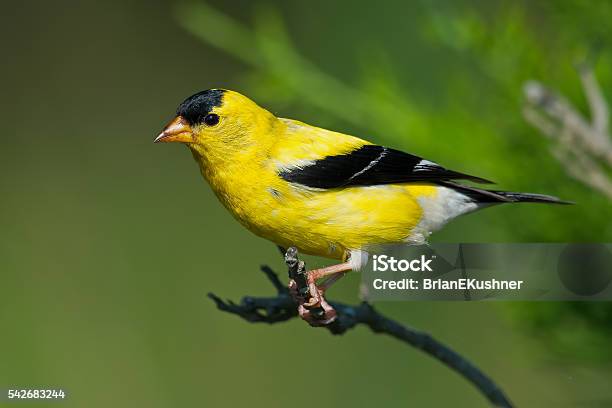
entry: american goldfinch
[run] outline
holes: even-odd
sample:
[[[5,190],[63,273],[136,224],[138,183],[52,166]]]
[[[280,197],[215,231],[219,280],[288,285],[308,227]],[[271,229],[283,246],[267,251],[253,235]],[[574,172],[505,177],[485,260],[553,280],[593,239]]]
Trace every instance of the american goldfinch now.
[[[305,316],[312,307],[323,307],[328,321],[333,319],[334,313],[323,297],[323,291],[347,271],[361,269],[368,245],[388,243],[425,243],[429,235],[455,217],[495,204],[523,202],[565,203],[554,197],[545,195],[486,190],[460,184],[456,180],[491,183],[482,178],[447,169],[436,163],[408,153],[374,144],[362,139],[312,126],[295,120],[279,118],[241,94],[230,90],[210,89],[192,95],[179,105],[176,116],[160,133],[154,142],[181,142],[189,147],[203,175],[220,201],[240,223],[255,234],[286,248],[292,246],[305,253],[341,260],[343,263],[308,272],[310,298],[300,306],[300,315]],[[322,277],[330,277],[322,284],[316,285]]]

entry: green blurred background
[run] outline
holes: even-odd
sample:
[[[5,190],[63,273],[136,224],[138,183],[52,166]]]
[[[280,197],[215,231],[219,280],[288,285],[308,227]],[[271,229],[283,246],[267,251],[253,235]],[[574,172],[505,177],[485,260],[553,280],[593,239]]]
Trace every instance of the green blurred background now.
[[[0,387],[63,387],[70,395],[63,407],[144,407],[193,406],[311,407],[308,384],[313,384],[320,406],[487,406],[483,398],[458,375],[414,349],[361,328],[337,338],[297,320],[273,326],[252,325],[217,310],[205,295],[211,291],[228,298],[273,293],[257,266],[266,262],[285,275],[276,247],[241,228],[219,204],[199,174],[189,152],[183,146],[153,145],[152,141],[183,98],[199,90],[220,86],[243,92],[277,114],[408,150],[453,168],[498,181],[503,189],[550,193],[579,203],[571,208],[528,205],[499,207],[459,219],[433,238],[439,242],[483,242],[612,241],[612,202],[569,176],[549,152],[549,143],[521,117],[523,82],[536,78],[565,94],[584,112],[588,111],[573,64],[596,54],[595,72],[605,91],[612,85],[612,3],[563,0],[553,2],[501,1],[342,2],[298,1],[179,3],[167,1],[44,1],[4,2],[0,25],[3,135],[0,139]],[[462,353],[493,377],[519,407],[612,406],[612,310],[608,303],[504,304],[439,303],[377,304],[391,317],[429,332]],[[329,293],[334,298],[357,303],[359,278],[356,273]],[[329,262],[308,257],[310,267]]]

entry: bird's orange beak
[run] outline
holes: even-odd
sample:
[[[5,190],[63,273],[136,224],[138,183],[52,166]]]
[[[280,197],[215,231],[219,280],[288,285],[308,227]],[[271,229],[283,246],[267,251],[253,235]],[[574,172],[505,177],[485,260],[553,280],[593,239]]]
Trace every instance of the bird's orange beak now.
[[[192,143],[194,142],[192,130],[190,126],[186,120],[182,116],[178,116],[170,122],[162,131],[157,137],[154,141],[154,143],[163,142],[169,142]]]

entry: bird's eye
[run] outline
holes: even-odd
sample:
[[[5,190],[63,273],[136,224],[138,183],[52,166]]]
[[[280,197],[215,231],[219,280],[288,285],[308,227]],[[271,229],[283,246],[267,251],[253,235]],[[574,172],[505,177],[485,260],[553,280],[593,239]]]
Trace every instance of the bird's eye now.
[[[204,118],[204,123],[208,126],[213,126],[219,123],[219,116],[211,113],[212,114],[207,114]]]

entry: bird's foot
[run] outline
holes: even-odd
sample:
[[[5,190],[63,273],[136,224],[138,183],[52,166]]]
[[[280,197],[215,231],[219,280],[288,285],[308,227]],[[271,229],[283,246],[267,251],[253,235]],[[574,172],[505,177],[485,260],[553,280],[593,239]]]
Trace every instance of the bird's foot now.
[[[351,270],[351,266],[350,262],[330,266],[323,268],[307,271],[304,262],[299,260],[297,256],[297,248],[291,247],[285,251],[285,262],[289,269],[289,291],[295,301],[298,305],[298,311],[301,318],[313,326],[319,326],[326,325],[332,322],[336,319],[337,314],[333,307],[325,300],[324,294],[327,289],[340,278],[344,276],[345,272]],[[319,279],[326,279],[318,285],[317,283]]]
[[[335,309],[324,299],[324,291],[316,287],[316,284],[309,285],[309,290],[306,295],[310,295],[308,299],[299,293],[298,286],[295,280],[291,279],[289,283],[289,291],[292,296],[298,305],[298,315],[312,326],[324,326],[333,322],[337,316]]]

